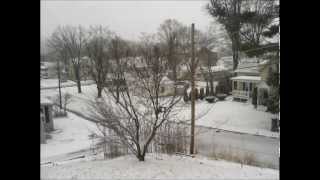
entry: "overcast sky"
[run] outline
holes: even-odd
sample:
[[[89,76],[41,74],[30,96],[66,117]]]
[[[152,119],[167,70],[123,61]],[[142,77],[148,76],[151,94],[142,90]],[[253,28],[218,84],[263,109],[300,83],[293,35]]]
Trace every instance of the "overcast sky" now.
[[[66,1],[46,0],[41,2],[41,36],[42,38],[50,36],[50,35],[58,25],[64,25],[68,24],[73,25],[83,25],[87,27],[91,25],[105,25],[126,39],[137,40],[142,32],[155,33],[160,24],[166,19],[171,18],[176,19],[184,24],[188,24],[195,23],[195,27],[201,30],[205,30],[213,20],[207,13],[204,7],[210,0],[199,0],[187,1],[179,0],[175,1],[161,0],[144,1],[140,0],[122,1],[82,1],[70,0]]]

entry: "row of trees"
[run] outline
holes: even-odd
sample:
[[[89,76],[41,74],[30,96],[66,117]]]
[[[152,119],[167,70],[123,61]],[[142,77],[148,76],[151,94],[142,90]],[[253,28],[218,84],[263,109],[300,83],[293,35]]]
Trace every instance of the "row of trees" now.
[[[88,73],[97,85],[98,97],[101,97],[101,93],[104,85],[106,82],[106,75],[112,71],[111,64],[118,64],[125,54],[129,53],[131,57],[142,56],[141,51],[138,51],[138,47],[143,45],[142,41],[147,41],[147,39],[155,41],[162,50],[167,61],[166,68],[172,72],[169,74],[170,78],[176,81],[178,78],[178,69],[179,65],[187,65],[190,72],[191,44],[191,40],[190,36],[191,32],[190,28],[174,19],[167,19],[160,25],[157,34],[143,34],[140,42],[132,42],[123,39],[106,27],[98,26],[94,26],[87,29],[81,26],[66,26],[58,27],[53,33],[48,41],[48,46],[54,51],[55,59],[65,68],[59,68],[66,73],[72,71],[74,74],[64,74],[67,76],[73,75],[77,83],[78,93],[82,93],[81,84],[81,73],[87,70],[87,69],[83,69],[85,63],[88,65]],[[216,39],[210,37],[208,32],[205,33],[195,30],[195,37],[196,57],[198,56],[198,52],[201,47],[211,47],[213,43]],[[112,69],[116,72],[120,72],[118,70]],[[115,75],[117,79],[119,75]],[[197,67],[197,62],[195,64]]]
[[[176,27],[175,31],[170,31],[173,23],[180,24],[172,20],[167,20],[160,27],[159,32],[155,34],[143,35],[139,42],[133,43],[123,39],[105,27],[99,26],[95,26],[88,29],[81,27],[66,26],[57,28],[49,41],[49,45],[53,48],[58,56],[57,59],[63,63],[70,60],[77,82],[78,92],[81,93],[81,82],[80,80],[81,64],[86,56],[90,64],[90,73],[97,86],[98,94],[98,98],[89,103],[90,107],[90,116],[96,120],[98,126],[106,128],[99,128],[109,130],[107,134],[112,134],[119,138],[113,140],[126,146],[139,160],[143,161],[149,146],[161,125],[174,117],[174,105],[180,101],[181,97],[176,94],[169,97],[160,97],[160,87],[163,77],[167,75],[167,69],[172,67],[173,75],[173,81],[177,81],[176,72],[177,65],[182,63],[188,67],[193,72],[199,60],[191,61],[191,48],[192,40],[190,27],[181,24]],[[206,39],[200,31],[195,31],[194,44],[195,49],[200,49],[202,45],[205,45]],[[125,88],[121,88],[116,82],[112,87],[105,87],[106,81],[115,79],[120,80],[124,82]],[[198,54],[194,54],[196,58]]]

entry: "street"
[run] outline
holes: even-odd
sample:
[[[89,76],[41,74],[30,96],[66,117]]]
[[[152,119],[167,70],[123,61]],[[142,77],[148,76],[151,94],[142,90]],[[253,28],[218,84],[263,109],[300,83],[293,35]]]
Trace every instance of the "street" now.
[[[263,165],[270,166],[275,168],[279,168],[279,146],[280,140],[277,138],[273,138],[261,136],[257,136],[249,134],[242,134],[225,131],[212,128],[200,127],[196,127],[196,142],[198,149],[197,148],[198,153],[203,155],[210,156],[215,149],[216,152],[225,151],[230,151],[230,149],[233,153],[242,154],[249,153],[253,154],[257,161]]]

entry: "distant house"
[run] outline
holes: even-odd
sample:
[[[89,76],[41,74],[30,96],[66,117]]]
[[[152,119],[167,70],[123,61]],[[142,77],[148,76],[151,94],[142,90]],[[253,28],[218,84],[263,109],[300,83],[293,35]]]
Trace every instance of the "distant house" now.
[[[40,78],[43,79],[52,78],[56,77],[56,71],[57,73],[56,64],[53,62],[40,62]]]
[[[218,66],[222,66],[228,70],[232,70],[233,68],[233,57],[231,56],[226,56],[219,58],[216,65]]]
[[[171,80],[166,76],[164,76],[161,81],[160,84],[160,96],[166,96],[173,95],[174,93],[175,82]]]
[[[41,97],[40,102],[40,116],[41,134],[41,143],[45,143],[46,141],[45,133],[46,135],[46,133],[54,130],[54,125],[52,115],[52,109],[53,105],[52,101],[45,97]]]

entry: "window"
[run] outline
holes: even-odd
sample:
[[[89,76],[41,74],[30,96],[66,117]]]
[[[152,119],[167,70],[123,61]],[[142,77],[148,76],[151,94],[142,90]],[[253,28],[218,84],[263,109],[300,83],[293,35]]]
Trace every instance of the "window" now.
[[[236,91],[237,87],[237,81],[234,81],[234,88]]]
[[[243,85],[242,88],[243,91],[246,91],[246,83],[244,82],[241,84]]]
[[[161,87],[161,93],[164,93],[165,91],[165,87]]]
[[[251,92],[253,89],[253,83],[250,82],[249,86],[251,86],[249,88]]]

